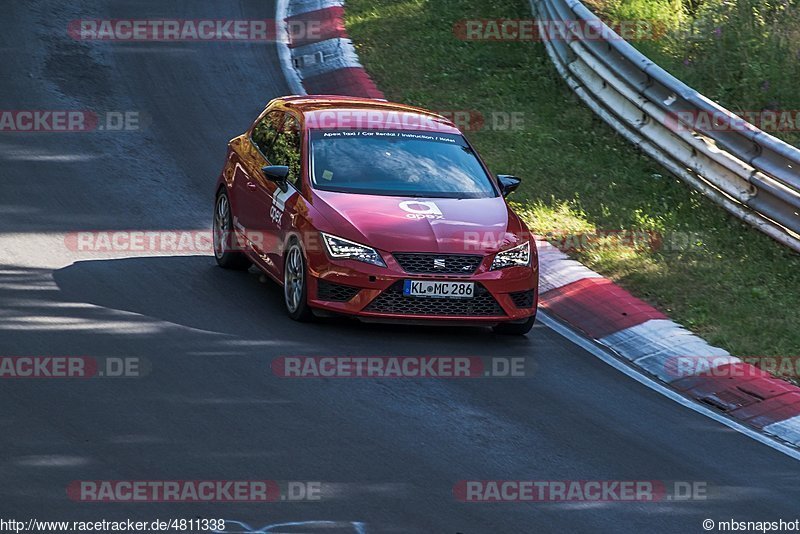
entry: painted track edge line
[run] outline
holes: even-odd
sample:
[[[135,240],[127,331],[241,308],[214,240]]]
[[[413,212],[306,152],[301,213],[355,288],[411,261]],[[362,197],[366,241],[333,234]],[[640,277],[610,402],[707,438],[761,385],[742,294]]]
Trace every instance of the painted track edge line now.
[[[651,389],[688,408],[774,449],[796,460],[800,460],[800,450],[783,443],[769,436],[764,434],[678,393],[667,386],[647,376],[636,367],[630,365],[614,355],[610,350],[583,336],[564,323],[552,317],[540,308],[537,317],[540,322],[555,332],[631,378]]]

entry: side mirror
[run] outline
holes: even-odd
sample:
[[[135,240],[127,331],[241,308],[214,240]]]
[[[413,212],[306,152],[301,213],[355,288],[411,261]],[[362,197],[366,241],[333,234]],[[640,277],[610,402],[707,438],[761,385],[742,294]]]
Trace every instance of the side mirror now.
[[[277,184],[284,193],[288,189],[287,182],[287,178],[289,174],[289,166],[272,165],[274,166],[266,166],[262,168],[262,172],[267,179]]]
[[[497,176],[501,189],[502,196],[506,198],[509,194],[517,189],[521,183],[521,179],[517,177],[509,175],[499,175]]]

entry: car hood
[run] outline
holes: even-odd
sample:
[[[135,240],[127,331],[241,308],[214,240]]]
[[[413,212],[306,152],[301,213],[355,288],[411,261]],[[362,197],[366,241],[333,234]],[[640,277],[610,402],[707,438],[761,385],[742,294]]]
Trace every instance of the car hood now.
[[[502,197],[474,199],[418,198],[353,194],[322,191],[316,190],[314,206],[330,224],[330,228],[318,229],[389,252],[480,253],[487,254],[514,245],[527,230],[516,215],[510,210]]]

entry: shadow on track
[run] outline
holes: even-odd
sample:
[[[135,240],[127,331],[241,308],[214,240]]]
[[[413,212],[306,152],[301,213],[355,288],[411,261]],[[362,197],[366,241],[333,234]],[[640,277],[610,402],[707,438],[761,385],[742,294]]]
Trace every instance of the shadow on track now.
[[[302,336],[325,334],[340,336],[354,335],[379,340],[388,336],[434,336],[441,345],[469,338],[489,343],[502,343],[504,347],[528,345],[525,338],[494,336],[488,328],[428,325],[368,324],[346,317],[324,318],[312,324],[295,323],[285,316],[281,288],[254,268],[245,273],[220,269],[209,256],[173,256],[169,257],[145,257],[122,259],[81,261],[54,272],[53,277],[64,301],[88,303],[106,308],[134,313],[182,326],[221,334],[257,337],[277,331],[295,330]]]

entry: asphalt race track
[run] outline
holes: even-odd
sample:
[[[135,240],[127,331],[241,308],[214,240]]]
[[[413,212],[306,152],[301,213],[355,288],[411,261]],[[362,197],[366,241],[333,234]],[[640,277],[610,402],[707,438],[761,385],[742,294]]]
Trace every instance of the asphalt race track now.
[[[222,42],[127,43],[74,40],[65,31],[71,20],[83,18],[273,19],[275,4],[266,0],[5,2],[0,20],[2,67],[0,109],[136,111],[142,119],[140,130],[73,133],[0,133],[0,356],[48,356],[139,357],[150,363],[150,373],[140,378],[0,380],[0,518],[59,520],[221,518],[247,523],[251,529],[231,524],[228,531],[245,531],[283,522],[335,521],[284,528],[281,532],[440,533],[603,532],[702,532],[702,519],[793,520],[798,513],[797,461],[688,409],[635,382],[539,323],[527,338],[496,337],[489,330],[366,325],[337,319],[304,326],[285,317],[280,290],[255,273],[223,272],[209,255],[107,255],[76,252],[65,246],[64,233],[76,231],[193,229],[210,227],[214,180],[222,167],[227,140],[244,131],[270,98],[288,93],[273,44]],[[527,378],[450,380],[284,379],[272,375],[269,362],[280,355],[526,356],[536,371]],[[310,502],[238,503],[91,503],[70,501],[65,490],[73,480],[247,480],[322,481],[322,499]],[[707,500],[603,503],[463,503],[452,496],[457,481],[481,479],[701,481],[709,486]]]

